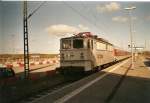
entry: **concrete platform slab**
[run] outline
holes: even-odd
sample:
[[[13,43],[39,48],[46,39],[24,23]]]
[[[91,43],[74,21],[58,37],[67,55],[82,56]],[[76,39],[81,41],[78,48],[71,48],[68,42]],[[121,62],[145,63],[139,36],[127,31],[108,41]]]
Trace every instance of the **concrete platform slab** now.
[[[119,63],[104,70],[100,72],[94,74],[81,80],[74,83],[66,87],[62,88],[62,89],[49,94],[38,99],[34,101],[31,102],[33,103],[65,103],[63,102],[72,103],[91,103],[100,103],[98,102],[102,101],[104,102],[106,98],[110,93],[117,82],[121,76],[129,66],[129,63],[127,59],[125,62]],[[78,91],[82,90],[82,92],[80,93],[78,93],[74,96],[73,96],[65,101],[61,101],[60,99],[62,98],[67,95],[67,96],[71,94],[70,93],[74,92],[75,90]],[[121,67],[124,72],[119,71],[121,70],[120,69]],[[91,86],[89,83],[91,82],[93,82]],[[90,86],[88,86],[86,87],[85,84]],[[84,88],[83,90],[81,89]],[[124,66],[125,65],[127,66]],[[117,73],[119,74],[116,74]]]

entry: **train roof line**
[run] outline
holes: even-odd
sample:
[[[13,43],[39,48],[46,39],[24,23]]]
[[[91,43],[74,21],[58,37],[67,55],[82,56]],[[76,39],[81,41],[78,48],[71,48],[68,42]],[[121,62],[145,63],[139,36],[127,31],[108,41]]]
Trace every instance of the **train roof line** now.
[[[98,38],[96,35],[87,37],[85,36],[75,36],[77,35],[73,36],[62,38],[60,39],[65,39],[78,38],[91,38],[96,40],[101,41],[105,43],[107,43],[111,45],[114,45],[107,40],[103,38]]]
[[[103,38],[98,38],[98,36],[96,35],[94,35],[90,32],[81,32],[77,34],[73,34],[73,36],[64,38],[61,39],[65,39],[76,38],[91,38],[96,40],[101,41],[108,44],[113,45],[112,43],[111,43],[107,40]]]
[[[95,39],[106,43],[107,43],[111,45],[114,45],[111,43],[107,40],[103,38],[97,38]]]

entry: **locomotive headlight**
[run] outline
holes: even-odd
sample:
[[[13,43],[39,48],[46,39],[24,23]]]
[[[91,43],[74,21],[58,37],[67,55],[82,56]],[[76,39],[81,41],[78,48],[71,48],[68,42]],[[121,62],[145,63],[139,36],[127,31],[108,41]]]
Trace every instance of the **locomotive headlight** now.
[[[80,58],[83,59],[84,59],[84,54],[82,53],[80,53]]]

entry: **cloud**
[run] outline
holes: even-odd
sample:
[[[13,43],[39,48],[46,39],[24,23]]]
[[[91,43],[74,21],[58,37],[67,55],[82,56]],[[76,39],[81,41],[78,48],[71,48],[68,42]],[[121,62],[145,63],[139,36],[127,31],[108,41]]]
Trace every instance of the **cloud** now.
[[[127,17],[119,16],[115,16],[117,17],[113,17],[112,20],[112,21],[121,22],[127,22],[128,20],[128,18]]]
[[[57,25],[52,25],[46,28],[46,30],[50,35],[63,36],[72,34],[80,32],[89,30],[89,28],[84,26],[81,24],[80,24],[76,27],[68,25],[62,24],[55,24]]]
[[[61,24],[57,24],[59,25],[52,25],[47,28],[46,29],[47,32],[51,34],[55,34],[58,35],[62,34],[63,35],[67,33],[74,33],[78,31],[78,29],[72,26]]]
[[[118,22],[122,22],[123,23],[128,21],[129,20],[128,17],[122,16],[115,16],[117,17],[113,17],[112,20],[113,21]],[[132,20],[137,20],[137,17],[132,17]]]
[[[101,13],[106,12],[112,12],[120,10],[121,7],[119,3],[113,2],[111,2],[111,3],[103,5],[97,5],[97,8],[96,6],[97,11]]]
[[[80,30],[81,31],[85,31],[89,30],[89,28],[84,26],[80,24],[78,26]]]

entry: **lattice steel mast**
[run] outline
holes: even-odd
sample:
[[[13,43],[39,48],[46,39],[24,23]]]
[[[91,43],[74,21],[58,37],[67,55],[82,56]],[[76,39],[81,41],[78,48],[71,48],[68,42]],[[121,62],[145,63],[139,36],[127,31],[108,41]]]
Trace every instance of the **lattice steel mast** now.
[[[42,5],[45,5],[43,4],[47,2],[45,1],[39,5],[40,6],[36,8],[33,12],[28,15],[27,8],[27,1],[24,1],[23,8],[23,22],[24,36],[24,75],[26,79],[29,77],[30,70],[29,67],[29,50],[28,35],[28,19],[35,13],[39,10]]]
[[[23,18],[23,22],[24,36],[24,75],[26,79],[29,77],[29,71],[30,73],[29,64],[29,49],[28,36],[28,20],[27,7],[27,1],[24,1],[24,8],[23,13],[24,17]]]

